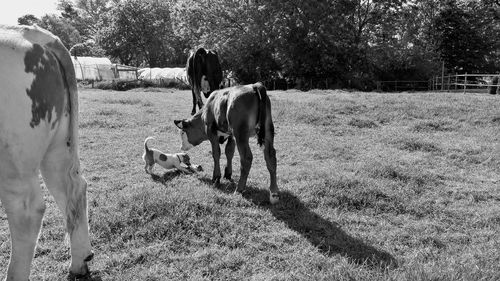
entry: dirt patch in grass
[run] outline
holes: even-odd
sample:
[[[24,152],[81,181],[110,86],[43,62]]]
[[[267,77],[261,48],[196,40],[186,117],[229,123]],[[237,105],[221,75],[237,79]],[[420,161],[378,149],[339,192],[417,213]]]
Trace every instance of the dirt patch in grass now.
[[[395,142],[394,143],[398,148],[402,150],[406,150],[412,152],[416,151],[429,152],[438,152],[442,150],[435,144],[431,142],[417,138],[406,138]]]
[[[118,116],[123,115],[116,109],[101,109],[95,112],[96,115],[105,116]]]
[[[133,105],[142,104],[143,102],[143,100],[139,99],[125,99],[127,98],[113,99],[108,98],[103,100],[102,99],[102,103],[107,104],[114,104],[129,105]],[[146,102],[149,103],[151,102]]]
[[[378,123],[377,125],[374,121],[368,119],[364,119],[352,118],[348,123],[348,125],[359,128],[373,128],[378,127]]]
[[[105,128],[114,129],[121,128],[125,126],[125,124],[117,122],[109,121],[105,120],[93,119],[95,120],[85,121],[80,123],[79,126],[81,128]]]
[[[432,131],[443,132],[452,131],[456,129],[456,126],[451,123],[452,122],[441,120],[429,120],[427,121],[422,121],[418,122],[411,127],[410,130],[414,132],[434,132]]]

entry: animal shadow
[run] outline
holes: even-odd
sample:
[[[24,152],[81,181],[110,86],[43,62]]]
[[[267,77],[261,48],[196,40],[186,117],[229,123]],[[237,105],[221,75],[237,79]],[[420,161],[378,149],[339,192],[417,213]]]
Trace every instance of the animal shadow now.
[[[244,191],[238,191],[245,199],[262,208],[269,209],[276,219],[282,221],[291,229],[295,231],[305,238],[321,252],[325,255],[330,256],[340,255],[346,257],[357,264],[364,265],[379,269],[394,268],[398,266],[395,258],[390,254],[367,244],[360,239],[351,236],[343,230],[339,224],[330,221],[324,218],[310,210],[293,194],[287,191],[280,191],[280,202],[274,205],[269,204],[269,191],[255,188],[248,185]],[[221,184],[218,189],[226,193],[231,193],[235,190],[231,188],[226,184]]]
[[[101,275],[99,271],[92,272],[92,270],[89,275],[82,277],[77,278],[77,277],[72,274],[68,274],[66,281],[102,281]]]
[[[163,175],[151,174],[150,175],[153,181],[162,183],[163,184],[164,184],[172,179],[184,174],[182,171],[176,170],[168,170],[170,171],[166,171]]]

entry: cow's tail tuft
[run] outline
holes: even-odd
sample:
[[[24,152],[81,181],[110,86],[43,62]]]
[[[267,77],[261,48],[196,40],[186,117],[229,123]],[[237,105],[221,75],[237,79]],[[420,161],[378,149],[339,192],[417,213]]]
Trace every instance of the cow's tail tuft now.
[[[260,83],[256,83],[258,84],[254,84],[254,90],[258,96],[259,101],[258,104],[258,118],[257,123],[258,121],[257,138],[257,142],[260,147],[264,146],[266,130],[265,124],[266,126],[267,110],[267,100],[268,102],[267,92],[266,88]]]

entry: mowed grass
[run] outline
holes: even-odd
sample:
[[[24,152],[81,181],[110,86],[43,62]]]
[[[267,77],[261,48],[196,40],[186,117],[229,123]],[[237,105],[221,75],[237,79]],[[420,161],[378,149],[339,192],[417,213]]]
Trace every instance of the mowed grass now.
[[[440,93],[409,93],[389,94],[334,91],[269,91],[276,130],[275,144],[278,160],[278,184],[281,190],[281,202],[273,206],[267,203],[269,178],[262,152],[251,138],[254,160],[246,191],[234,194],[234,187],[225,180],[218,189],[210,185],[213,168],[209,142],[205,142],[189,152],[192,162],[203,166],[204,171],[194,175],[186,175],[156,167],[156,176],[146,175],[141,157],[146,136],[156,136],[149,145],[168,153],[179,152],[180,138],[172,120],[188,117],[191,110],[191,92],[172,90],[119,92],[83,89],[80,93],[80,154],[83,172],[89,183],[88,196],[92,245],[96,254],[90,265],[92,272],[90,280],[500,280],[500,99],[484,94]],[[52,198],[43,186],[48,206],[32,269],[32,280],[66,280],[69,252],[61,215]],[[6,269],[10,245],[6,216],[2,209],[0,216],[0,268]],[[239,178],[239,158],[235,153],[233,179]],[[226,159],[222,154],[222,169]]]

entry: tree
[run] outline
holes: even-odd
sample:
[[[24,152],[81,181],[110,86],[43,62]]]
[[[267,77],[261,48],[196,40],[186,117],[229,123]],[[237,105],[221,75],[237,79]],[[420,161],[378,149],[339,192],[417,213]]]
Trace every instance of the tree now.
[[[99,57],[103,57],[105,53],[95,42],[91,40],[87,40],[87,41],[73,45],[69,50],[70,54],[73,56],[84,56]]]
[[[111,9],[101,20],[97,37],[97,42],[105,50],[106,54],[113,58],[118,59],[125,64],[133,64],[138,66],[144,63],[152,67],[164,66],[178,61],[176,52],[174,46],[177,40],[173,32],[170,16],[170,2],[166,1],[152,0],[126,0],[121,2]],[[182,60],[183,64],[188,58],[184,55]]]
[[[31,14],[27,14],[23,16],[18,18],[18,24],[21,25],[30,25],[30,26],[35,24],[39,24],[40,23],[40,19],[39,19],[35,16]]]
[[[58,36],[66,48],[70,49],[74,45],[83,41],[79,33],[66,19],[59,17],[55,15],[46,15],[41,18],[39,25],[44,28],[51,32],[55,35]]]
[[[439,13],[432,24],[434,31],[434,43],[436,48],[445,64],[446,68],[454,72],[467,72],[471,73],[483,71],[486,64],[486,58],[492,46],[490,41],[482,31],[484,28],[481,21],[477,21],[474,15],[459,6],[456,1],[448,1],[445,7]]]

